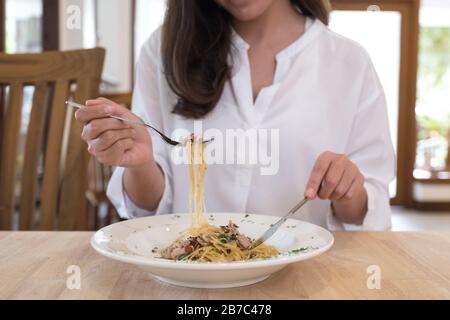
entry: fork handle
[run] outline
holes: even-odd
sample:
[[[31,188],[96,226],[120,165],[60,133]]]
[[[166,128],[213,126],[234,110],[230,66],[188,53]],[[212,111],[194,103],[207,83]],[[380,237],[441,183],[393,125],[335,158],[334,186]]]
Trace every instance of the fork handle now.
[[[286,216],[287,216],[291,215],[295,213],[309,201],[309,199],[308,198],[304,198],[303,200],[299,202],[296,206],[292,208]]]
[[[140,122],[117,116],[111,115],[108,116],[108,117],[128,123],[141,126],[147,127],[151,129],[160,135],[163,140],[169,144],[175,146],[180,145],[180,143],[175,141],[174,141],[152,126],[144,122],[144,121]],[[70,101],[66,101],[66,104],[73,107],[78,109],[82,109],[86,107],[85,106],[75,102]]]

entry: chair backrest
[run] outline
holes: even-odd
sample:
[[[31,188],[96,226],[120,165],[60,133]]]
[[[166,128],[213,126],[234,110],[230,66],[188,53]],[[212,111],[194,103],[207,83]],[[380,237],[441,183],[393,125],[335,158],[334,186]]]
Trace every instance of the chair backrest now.
[[[0,54],[0,88],[3,107],[0,111],[3,115],[0,151],[0,229],[7,230],[14,229],[16,225],[20,230],[28,230],[36,228],[43,230],[87,230],[87,204],[85,196],[88,182],[87,169],[89,158],[86,147],[80,138],[82,126],[74,120],[73,111],[65,106],[65,100],[72,100],[83,103],[88,99],[98,97],[105,52],[103,48],[63,52],[47,52],[40,54],[22,54],[14,55]],[[34,87],[34,91],[30,100],[31,107],[28,124],[24,130],[23,104],[28,96],[24,93],[29,86]],[[23,159],[18,157],[18,150],[22,139],[24,143]],[[18,223],[13,219],[18,208]]]

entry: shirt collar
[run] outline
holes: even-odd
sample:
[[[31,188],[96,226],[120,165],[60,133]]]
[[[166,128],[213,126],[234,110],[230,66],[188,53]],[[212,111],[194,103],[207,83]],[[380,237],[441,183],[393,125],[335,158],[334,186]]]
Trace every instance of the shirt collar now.
[[[318,19],[314,19],[307,17],[306,20],[305,32],[296,40],[287,47],[277,54],[276,58],[278,61],[286,59],[291,57],[295,55],[301,51],[319,35],[325,30],[326,30],[326,26]],[[239,50],[248,51],[250,46],[232,27],[232,42],[233,46]]]

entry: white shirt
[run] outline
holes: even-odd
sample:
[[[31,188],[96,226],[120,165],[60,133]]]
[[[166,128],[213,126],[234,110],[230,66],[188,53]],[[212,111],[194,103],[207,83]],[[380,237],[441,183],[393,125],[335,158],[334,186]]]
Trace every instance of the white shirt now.
[[[304,34],[276,56],[277,66],[273,85],[262,89],[254,103],[253,98],[248,53],[249,45],[234,32],[232,55],[234,62],[231,80],[227,82],[220,100],[215,109],[202,120],[203,130],[214,129],[219,133],[229,129],[258,130],[265,129],[279,132],[279,167],[276,175],[261,175],[261,164],[214,164],[209,166],[205,180],[205,199],[208,212],[230,212],[263,214],[280,216],[288,212],[303,196],[313,165],[321,153],[328,151],[347,155],[358,167],[366,179],[365,185],[368,195],[368,211],[363,224],[359,226],[342,223],[333,216],[329,201],[317,199],[307,204],[295,217],[335,230],[385,230],[391,227],[388,185],[394,176],[394,153],[389,131],[386,102],[383,90],[367,52],[358,44],[331,31],[320,20],[309,20]],[[163,71],[160,51],[161,33],[159,29],[150,38],[143,47],[137,66],[136,83],[133,98],[133,112],[149,123],[170,135],[180,128],[193,133],[194,121],[171,113],[177,98],[167,85]],[[108,188],[108,195],[122,218],[129,218],[160,214],[188,212],[189,180],[187,166],[174,163],[172,156],[173,147],[164,144],[160,138],[151,132],[155,159],[165,173],[165,188],[163,196],[156,211],[150,212],[137,208],[124,192],[122,181],[124,168],[116,168]]]

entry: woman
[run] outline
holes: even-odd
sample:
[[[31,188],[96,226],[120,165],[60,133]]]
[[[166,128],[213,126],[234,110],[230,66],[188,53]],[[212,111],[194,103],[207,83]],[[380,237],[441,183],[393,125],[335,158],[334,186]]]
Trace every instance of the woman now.
[[[246,212],[276,215],[284,214],[305,195],[312,200],[297,217],[336,230],[384,230],[390,227],[388,184],[394,175],[394,155],[390,137],[384,93],[368,54],[357,44],[330,31],[326,26],[328,22],[328,8],[323,0],[239,0],[187,1],[169,0],[166,18],[162,29],[155,32],[144,46],[139,59],[133,101],[133,114],[117,104],[102,98],[86,102],[87,108],[76,112],[77,119],[85,125],[82,137],[88,142],[88,151],[104,164],[118,166],[110,182],[108,195],[122,217],[129,218],[158,214],[187,211],[189,181],[186,166],[173,162],[173,148],[164,144],[157,136],[150,136],[148,131],[107,117],[113,115],[136,119],[140,118],[169,134],[180,128],[192,133],[194,119],[201,119],[203,128],[215,130],[217,134],[230,130],[268,130],[279,134],[279,150],[272,150],[279,161],[279,169],[272,175],[260,175],[259,165],[230,163],[210,166],[206,178],[206,204],[209,212]]]

